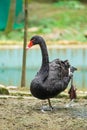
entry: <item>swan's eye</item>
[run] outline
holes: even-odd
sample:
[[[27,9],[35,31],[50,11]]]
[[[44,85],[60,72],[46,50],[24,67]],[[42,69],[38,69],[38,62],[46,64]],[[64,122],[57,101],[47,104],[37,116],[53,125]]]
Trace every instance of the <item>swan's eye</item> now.
[[[31,41],[33,45],[37,42],[36,41],[35,39],[31,39],[33,40],[29,40]]]

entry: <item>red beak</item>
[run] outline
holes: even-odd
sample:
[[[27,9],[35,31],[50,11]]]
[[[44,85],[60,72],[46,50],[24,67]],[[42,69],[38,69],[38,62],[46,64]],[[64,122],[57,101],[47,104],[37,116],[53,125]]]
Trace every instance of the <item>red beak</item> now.
[[[28,49],[32,47],[33,45],[33,41],[31,40],[27,46],[26,49]]]

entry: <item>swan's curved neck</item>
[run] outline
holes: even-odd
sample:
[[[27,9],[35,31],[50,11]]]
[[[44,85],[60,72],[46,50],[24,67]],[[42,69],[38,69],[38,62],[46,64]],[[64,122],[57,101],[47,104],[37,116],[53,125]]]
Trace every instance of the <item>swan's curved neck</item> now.
[[[47,48],[44,40],[42,40],[41,43],[39,43],[41,49],[42,57],[42,65],[40,70],[42,70],[44,66],[45,67],[49,68],[49,60]]]

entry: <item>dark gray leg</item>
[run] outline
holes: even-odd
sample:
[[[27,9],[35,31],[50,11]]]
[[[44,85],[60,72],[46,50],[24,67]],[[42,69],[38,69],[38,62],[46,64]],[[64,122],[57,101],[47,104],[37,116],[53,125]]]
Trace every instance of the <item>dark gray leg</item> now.
[[[48,103],[50,108],[53,109],[52,105],[51,104],[50,99],[48,99]]]

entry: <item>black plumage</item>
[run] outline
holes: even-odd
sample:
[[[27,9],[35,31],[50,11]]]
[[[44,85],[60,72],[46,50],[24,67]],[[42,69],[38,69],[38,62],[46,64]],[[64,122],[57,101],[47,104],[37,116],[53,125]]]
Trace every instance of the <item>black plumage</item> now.
[[[29,43],[27,48],[29,48],[34,45],[39,44],[42,54],[42,63],[41,67],[39,71],[36,75],[34,79],[32,81],[30,86],[30,90],[33,96],[40,99],[48,99],[49,105],[51,107],[52,107],[50,102],[50,98],[52,98],[60,93],[66,89],[69,83],[72,76],[72,74],[76,68],[70,66],[69,62],[68,61],[68,60],[63,61],[59,59],[56,59],[51,62],[49,62],[49,60],[46,44],[44,40],[41,36],[33,36],[30,41],[30,43]]]

